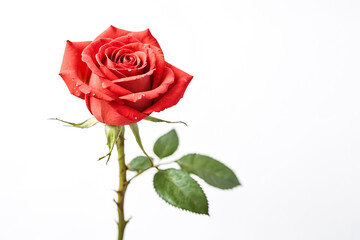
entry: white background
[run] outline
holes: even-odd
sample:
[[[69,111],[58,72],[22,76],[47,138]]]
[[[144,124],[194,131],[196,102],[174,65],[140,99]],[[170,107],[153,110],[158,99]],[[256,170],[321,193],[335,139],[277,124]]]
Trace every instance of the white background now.
[[[102,125],[86,130],[62,127],[62,123],[46,120],[53,117],[79,122],[90,117],[84,102],[70,95],[64,83],[58,75],[66,40],[77,41],[91,40],[111,25],[128,30],[137,31],[149,28],[162,46],[167,61],[195,76],[184,97],[178,105],[154,116],[171,120],[184,120],[190,127],[143,122],[139,124],[146,149],[150,152],[155,139],[175,126],[181,142],[174,158],[190,152],[206,153],[222,161],[236,172],[244,186],[227,192],[207,186],[199,179],[210,201],[210,217],[197,215],[175,209],[159,199],[152,187],[152,170],[135,180],[129,188],[126,201],[126,216],[134,216],[126,230],[126,240],[153,239],[173,239],[285,240],[294,239],[319,240],[360,240],[360,149],[360,84],[359,80],[360,50],[360,2],[355,0],[307,0],[299,1],[277,0],[207,1],[185,0],[164,0],[112,1],[70,0],[56,1],[1,1],[0,6],[1,123],[0,128],[1,148],[0,157],[0,240],[43,240],[116,239],[116,207],[112,200],[115,196],[113,189],[117,188],[117,167],[115,154],[108,165],[95,160],[108,151]],[[128,160],[142,153],[127,130],[126,154]]]

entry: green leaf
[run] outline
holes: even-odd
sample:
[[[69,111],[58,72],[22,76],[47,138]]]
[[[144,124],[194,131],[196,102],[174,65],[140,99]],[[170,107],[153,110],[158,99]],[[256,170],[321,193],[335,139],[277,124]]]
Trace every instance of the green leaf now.
[[[189,154],[176,161],[180,166],[184,170],[190,173],[197,175],[210,185],[222,189],[230,189],[241,184],[238,179],[232,170],[220,162],[210,157],[198,154]]]
[[[179,144],[179,140],[176,132],[174,129],[159,138],[155,143],[153,149],[154,153],[161,159],[167,157],[171,155],[177,150]]]
[[[144,120],[155,122],[159,122],[172,123],[181,123],[187,126],[188,126],[185,122],[181,121],[170,121],[164,120],[150,116],[146,117]]]
[[[130,127],[139,146],[142,151],[146,156],[147,157],[150,164],[153,165],[152,159],[146,152],[142,144],[142,143],[139,131],[138,125],[139,124],[135,123],[128,126]]]
[[[189,174],[184,171],[171,168],[164,170],[160,170],[155,174],[154,179],[154,187],[159,196],[168,203],[176,207],[196,213],[208,215],[208,202],[206,196],[200,186]]]
[[[55,120],[60,121],[69,125],[66,126],[70,126],[78,128],[89,128],[97,124],[99,122],[95,119],[97,118],[92,117],[80,123],[74,123],[66,121],[56,118],[51,118],[48,120]]]
[[[115,145],[121,134],[122,133],[124,132],[124,126],[117,126],[109,125],[105,125],[105,132],[107,140],[107,144],[109,149],[109,152],[105,155],[99,158],[98,160],[100,160],[106,157],[108,157],[107,162],[109,161],[112,151]]]
[[[147,157],[143,156],[139,156],[133,159],[132,159],[128,165],[128,169],[131,171],[139,171],[147,169],[151,167],[150,163]]]

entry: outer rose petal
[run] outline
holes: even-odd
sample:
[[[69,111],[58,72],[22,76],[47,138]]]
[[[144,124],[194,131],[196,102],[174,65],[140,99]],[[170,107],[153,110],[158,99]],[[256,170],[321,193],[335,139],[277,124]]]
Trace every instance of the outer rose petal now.
[[[161,97],[151,106],[142,113],[149,114],[150,114],[155,111],[155,112],[159,112],[165,109],[173,106],[176,105],[183,96],[186,89],[191,80],[192,80],[193,76],[190,75],[177,68],[166,62],[167,67],[168,67],[173,70],[173,71],[175,75],[175,79],[174,83],[170,86],[167,92]]]
[[[123,104],[123,101],[118,97],[120,96],[131,93],[131,92],[117,85],[106,79],[100,77],[95,74],[91,74],[91,76],[89,80],[89,87],[93,90],[95,94],[88,94],[91,96],[97,98],[101,100],[111,101],[115,101],[119,104]],[[100,98],[101,95],[108,97],[106,98]],[[113,91],[109,90],[111,89],[115,90]]]
[[[153,47],[149,47],[155,52],[156,62],[156,70],[153,76],[153,83],[152,87],[153,89],[158,87],[161,83],[163,74],[164,74],[164,70],[166,66],[164,56],[161,49]]]
[[[92,73],[96,74],[101,77],[105,77],[105,75],[100,71],[99,66],[95,57],[95,56],[98,52],[101,46],[112,41],[112,39],[108,39],[102,39],[95,41],[91,42],[91,44],[85,48],[81,55],[82,57],[82,61],[84,61],[90,69],[91,69]]]
[[[152,35],[149,29],[147,29],[143,31],[136,32],[132,32],[120,29],[113,26],[111,26],[107,29],[94,40],[96,40],[102,38],[116,38],[130,34],[141,42],[146,44],[146,43],[157,47],[161,49],[160,46],[157,41]]]
[[[91,78],[97,78],[100,80],[101,84],[101,88],[99,87],[97,88],[102,89],[106,91],[106,89],[110,91],[111,92],[110,96],[111,95],[115,94],[117,98],[124,95],[131,94],[132,92],[116,84],[111,81],[104,78],[102,78],[96,75],[92,75]]]
[[[85,47],[91,43],[90,41],[82,42],[73,42],[67,41],[63,58],[62,67],[61,65],[60,75],[63,79],[69,89],[70,93],[80,98],[84,99],[84,93],[81,92],[78,87],[80,82],[87,82],[88,78],[89,70],[86,64],[81,59],[81,53]]]
[[[73,42],[67,41],[64,54],[63,61],[59,75],[62,77],[70,91],[74,95],[80,98],[84,99],[86,95],[90,95],[98,99],[109,101],[114,101],[114,99],[100,90],[94,88],[88,85],[91,76],[93,75],[90,70],[85,63],[81,61],[81,54],[82,50],[88,46],[91,42]]]
[[[126,125],[135,123],[139,121],[148,116],[148,115],[139,112],[132,108],[125,105],[120,105],[115,102],[108,102],[91,97],[87,96],[86,99],[86,103],[90,111],[95,118],[99,121],[104,123],[108,125]]]
[[[164,94],[168,89],[171,84],[175,81],[175,77],[174,73],[170,68],[166,67],[164,72],[163,79],[161,85],[154,89],[147,91],[134,93],[120,97],[120,99],[129,100],[127,101],[136,102],[142,99],[153,99],[157,98],[160,94]]]

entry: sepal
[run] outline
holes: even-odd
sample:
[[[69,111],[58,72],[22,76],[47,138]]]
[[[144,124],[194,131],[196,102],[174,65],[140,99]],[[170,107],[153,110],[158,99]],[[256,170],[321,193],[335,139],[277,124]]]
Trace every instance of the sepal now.
[[[89,128],[97,124],[98,122],[95,117],[92,117],[80,123],[74,123],[66,121],[56,118],[51,118],[48,120],[55,120],[60,121],[64,123],[69,124],[64,126],[70,126],[78,128]]]
[[[117,126],[109,125],[105,125],[105,132],[107,140],[107,144],[109,149],[109,152],[105,155],[99,158],[98,160],[102,160],[104,158],[108,157],[106,162],[107,164],[111,156],[112,151],[115,145],[121,134],[124,130],[124,126]]]
[[[187,126],[188,126],[185,122],[181,121],[170,121],[164,120],[150,116],[147,117],[143,119],[145,120],[154,122],[158,122],[173,123],[181,123]]]

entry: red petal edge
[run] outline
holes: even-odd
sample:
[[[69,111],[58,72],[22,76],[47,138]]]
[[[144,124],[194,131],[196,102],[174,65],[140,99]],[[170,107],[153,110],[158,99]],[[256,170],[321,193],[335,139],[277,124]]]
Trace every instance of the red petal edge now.
[[[154,38],[149,29],[147,29],[143,31],[133,32],[117,28],[111,25],[108,29],[107,29],[94,40],[97,40],[103,38],[112,38],[112,39],[116,38],[130,34],[141,42],[143,43],[152,45],[157,47],[161,49],[160,45],[159,44],[155,38]]]
[[[127,125],[135,123],[143,119],[149,115],[141,113],[134,109],[128,106],[124,105],[120,105],[115,102],[109,102],[86,96],[86,103],[88,108],[94,117],[99,121],[104,123],[108,125]]]
[[[144,111],[142,112],[146,114],[150,114],[153,112],[159,112],[165,109],[173,106],[176,105],[183,96],[188,85],[192,79],[194,77],[166,62],[167,67],[168,67],[173,71],[175,75],[175,79],[174,83],[170,86],[167,92],[157,100],[154,104]]]
[[[80,42],[73,42],[67,41],[64,54],[62,63],[59,75],[62,77],[70,92],[72,94],[80,98],[84,99],[84,93],[80,91],[78,87],[82,83],[87,81],[90,73],[88,68],[86,64],[81,59],[81,54],[84,48],[88,46],[91,42],[90,41]]]

